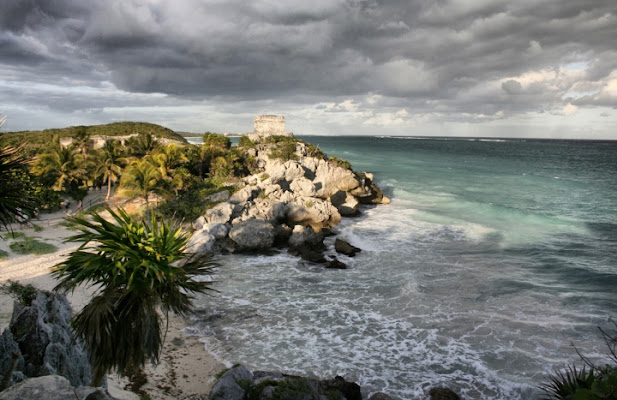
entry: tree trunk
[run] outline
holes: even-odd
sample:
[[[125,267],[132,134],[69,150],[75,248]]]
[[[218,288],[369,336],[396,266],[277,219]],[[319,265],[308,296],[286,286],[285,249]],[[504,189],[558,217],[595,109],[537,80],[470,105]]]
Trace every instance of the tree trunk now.
[[[109,200],[109,199],[111,192],[111,180],[112,179],[108,178],[108,183],[107,187],[108,185],[107,194],[105,200]]]

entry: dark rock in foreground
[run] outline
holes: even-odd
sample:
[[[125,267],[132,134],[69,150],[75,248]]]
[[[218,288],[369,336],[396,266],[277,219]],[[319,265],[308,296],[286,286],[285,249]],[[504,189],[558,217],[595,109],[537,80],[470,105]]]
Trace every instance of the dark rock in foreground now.
[[[243,366],[238,366],[226,372],[215,384],[210,394],[210,399],[225,400],[278,399],[284,398],[290,400],[320,400],[324,398],[333,399],[362,400],[360,388],[356,383],[348,382],[338,376],[333,379],[319,380],[262,371],[251,372]]]
[[[361,251],[361,249],[356,247],[341,239],[337,238],[334,243],[335,250],[339,253],[343,254],[350,257],[354,257],[357,253]]]

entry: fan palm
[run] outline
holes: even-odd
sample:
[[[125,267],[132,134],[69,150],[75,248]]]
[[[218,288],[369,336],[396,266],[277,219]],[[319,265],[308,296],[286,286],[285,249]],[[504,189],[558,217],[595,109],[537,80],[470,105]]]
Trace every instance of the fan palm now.
[[[76,337],[80,338],[88,351],[93,372],[92,385],[99,386],[105,374],[114,369],[122,376],[131,369],[144,367],[146,360],[157,364],[164,339],[162,324],[169,311],[184,316],[192,310],[193,294],[212,290],[212,281],[195,280],[195,276],[212,274],[215,264],[204,254],[199,255],[187,253],[189,235],[173,224],[164,221],[159,222],[153,214],[149,224],[137,221],[122,210],[114,211],[107,208],[111,222],[96,212],[91,213],[89,218],[75,217],[68,219],[80,233],[70,237],[65,241],[82,243],[80,247],[52,269],[52,275],[60,281],[55,290],[71,291],[81,284],[89,284],[98,288],[92,300],[74,317],[73,322]]]

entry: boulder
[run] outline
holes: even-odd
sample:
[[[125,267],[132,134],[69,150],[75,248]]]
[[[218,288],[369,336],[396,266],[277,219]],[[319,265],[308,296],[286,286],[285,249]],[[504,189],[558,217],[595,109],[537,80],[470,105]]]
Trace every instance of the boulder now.
[[[227,235],[229,231],[229,229],[226,224],[216,223],[207,223],[203,228],[203,232],[207,232],[208,233],[216,239],[223,239],[228,236]]]
[[[308,179],[304,177],[300,177],[291,181],[290,186],[290,190],[294,192],[295,194],[299,196],[312,197],[316,196],[315,185]]]
[[[361,389],[359,385],[353,382],[348,382],[342,376],[337,376],[333,379],[320,381],[319,384],[320,387],[323,392],[338,392],[342,394],[346,400],[362,400]]]
[[[429,395],[431,400],[460,400],[460,397],[454,392],[450,389],[448,388],[444,388],[434,387],[429,390]]]
[[[75,389],[65,377],[56,375],[48,375],[28,379],[11,387],[0,393],[0,400],[70,400],[114,400],[101,388],[85,387],[84,385]]]
[[[230,198],[230,192],[227,190],[223,190],[223,191],[215,193],[210,195],[205,198],[205,201],[213,203],[217,203],[221,202],[226,201]]]
[[[194,232],[189,241],[187,245],[187,250],[192,253],[205,253],[212,252],[216,241],[216,237],[212,235],[209,231],[205,230],[200,230]],[[220,224],[212,224],[215,225],[222,225]]]
[[[366,173],[362,173],[360,176],[360,185],[354,189],[349,192],[354,195],[361,204],[390,204],[390,199],[383,195],[383,193],[379,187],[373,183],[372,178],[372,174]]]
[[[283,166],[285,168],[284,179],[290,182],[300,178],[304,177],[305,171],[304,169],[298,161],[293,161],[291,160],[286,162]]]
[[[234,205],[228,202],[224,202],[219,204],[212,208],[206,211],[205,216],[207,223],[224,224],[230,221],[234,210]]]
[[[334,243],[335,250],[339,253],[343,254],[349,257],[354,257],[357,253],[361,251],[362,250],[358,248],[341,239],[337,238]]]
[[[210,399],[215,400],[244,400],[246,393],[246,389],[248,385],[243,387],[238,384],[243,382],[247,383],[251,383],[253,379],[253,375],[245,366],[240,365],[229,370],[222,375],[213,386],[210,393]]]
[[[228,201],[231,203],[237,204],[240,203],[244,203],[248,201],[253,199],[256,193],[254,192],[256,192],[254,188],[250,186],[246,186],[236,192],[232,195],[231,196]]]
[[[327,249],[323,242],[325,235],[325,231],[321,229],[318,233],[312,228],[299,225],[296,225],[293,230],[288,242],[290,249],[289,254],[299,256],[304,260],[315,263],[325,263],[326,261],[323,252]]]
[[[338,191],[350,192],[360,186],[360,183],[353,171],[337,166],[331,164],[324,160],[319,160],[315,173],[315,178],[313,181],[317,189],[317,193],[319,197],[326,198],[330,197]]]
[[[325,263],[325,267],[329,269],[347,269],[347,266],[336,258],[332,258],[334,259],[330,260]]]
[[[352,194],[340,190],[333,194],[330,198],[331,203],[336,207],[341,215],[346,216],[353,216],[358,214],[359,212],[358,208],[360,204]]]
[[[274,227],[270,222],[263,220],[252,219],[244,221],[238,223],[232,227],[229,233],[229,237],[234,243],[235,249],[240,251],[263,250],[269,249],[274,243],[275,232]]]
[[[195,220],[192,225],[194,230],[201,230],[206,223],[207,225],[207,222],[205,216],[202,215]]]
[[[88,385],[92,376],[86,352],[81,345],[73,340],[70,322],[72,315],[72,309],[66,297],[62,294],[40,291],[30,306],[23,307],[16,303],[9,328],[24,358],[24,367],[22,372],[29,377],[34,377],[46,375],[61,375],[67,378],[73,386]]]
[[[288,204],[289,210],[287,216],[287,221],[289,225],[308,225],[317,231],[324,228],[330,228],[339,224],[341,220],[341,216],[337,209],[331,203],[327,201],[309,197],[301,197]]]

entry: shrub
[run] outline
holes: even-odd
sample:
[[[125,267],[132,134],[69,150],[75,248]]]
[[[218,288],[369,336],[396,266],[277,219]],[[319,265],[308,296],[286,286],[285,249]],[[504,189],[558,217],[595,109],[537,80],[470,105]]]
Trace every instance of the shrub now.
[[[251,140],[247,135],[242,135],[244,136],[241,136],[238,143],[238,147],[241,147],[245,149],[254,148],[256,147],[256,143]]]
[[[229,149],[231,146],[231,142],[229,138],[223,135],[217,134],[216,133],[206,132],[203,136],[203,144],[208,147],[213,148],[217,148],[223,150]]]
[[[32,302],[36,297],[38,292],[37,288],[30,284],[24,285],[15,281],[9,280],[5,283],[0,285],[0,292],[4,294],[8,295],[16,299],[21,305],[26,306],[30,306]]]
[[[8,259],[9,254],[7,254],[9,253],[1,249],[0,250],[0,261],[4,261],[4,260]]]

